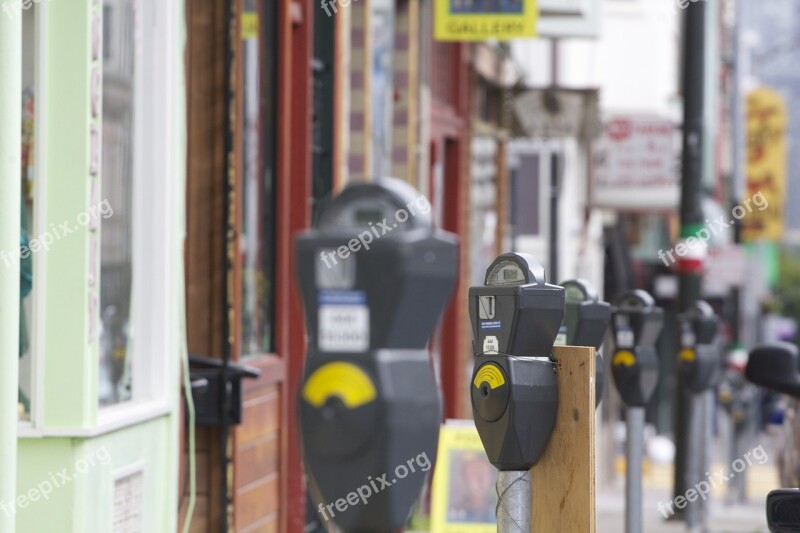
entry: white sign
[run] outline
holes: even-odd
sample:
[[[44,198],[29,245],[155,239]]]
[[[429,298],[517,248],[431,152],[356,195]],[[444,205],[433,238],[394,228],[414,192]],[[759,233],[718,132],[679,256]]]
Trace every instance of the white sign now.
[[[594,173],[592,183],[592,202],[595,206],[627,210],[643,211],[657,209],[672,209],[677,207],[679,199],[679,131],[673,123],[665,119],[636,117],[618,117],[606,122],[603,135],[593,152]]]
[[[319,349],[324,352],[365,352],[369,347],[369,308],[365,305],[319,305]]]
[[[487,355],[492,354],[498,354],[499,348],[499,339],[495,336],[488,336],[484,338],[483,349],[482,353]]]

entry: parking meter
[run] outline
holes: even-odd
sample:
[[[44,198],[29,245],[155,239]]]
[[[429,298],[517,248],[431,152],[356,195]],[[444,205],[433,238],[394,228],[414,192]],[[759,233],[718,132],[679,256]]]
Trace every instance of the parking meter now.
[[[547,284],[543,267],[529,254],[506,253],[496,258],[487,270],[484,285],[469,288],[469,310],[473,333],[474,369],[470,388],[474,420],[490,462],[501,471],[527,471],[538,462],[548,442],[555,424],[558,402],[558,392],[555,366],[551,358],[551,351],[564,316],[565,292],[563,287]]]
[[[560,283],[565,289],[566,306],[564,319],[559,337],[563,340],[556,343],[577,346],[590,346],[596,349],[596,408],[600,404],[604,389],[604,367],[602,355],[600,351],[611,316],[611,308],[609,303],[599,300],[597,293],[587,280],[575,279]]]
[[[658,360],[655,346],[663,325],[663,310],[655,306],[652,296],[642,290],[633,290],[622,295],[617,301],[612,311],[616,350],[612,359],[612,374],[617,388],[624,403],[630,407],[644,407],[654,392],[658,379]]]
[[[296,238],[296,261],[307,326],[307,356],[299,400],[300,429],[310,493],[323,520],[331,520],[345,531],[393,532],[404,525],[435,459],[442,408],[426,345],[455,286],[458,268],[458,244],[455,235],[434,229],[427,200],[406,183],[391,178],[350,186],[323,207],[315,227]]]
[[[707,302],[700,300],[679,318],[681,333],[680,343],[681,347],[678,356],[678,369],[682,376],[683,382],[693,392],[702,392],[717,385],[721,376],[721,368],[720,351],[715,342],[719,328],[719,321],[710,305]]]
[[[611,362],[612,374],[617,388],[626,407],[626,482],[625,533],[641,533],[643,521],[642,514],[642,464],[644,448],[645,406],[652,396],[658,382],[658,359],[655,346],[663,325],[663,310],[655,306],[653,298],[644,290],[634,290],[625,293],[617,300],[612,310],[612,316],[616,349]]]

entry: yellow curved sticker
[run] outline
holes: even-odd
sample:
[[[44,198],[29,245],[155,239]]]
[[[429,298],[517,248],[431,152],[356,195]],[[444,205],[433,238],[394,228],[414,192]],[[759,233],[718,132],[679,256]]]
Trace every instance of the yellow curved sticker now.
[[[627,367],[631,367],[636,363],[636,359],[634,354],[627,350],[621,350],[616,352],[611,363],[615,366],[623,365]]]
[[[499,367],[493,364],[485,364],[480,368],[473,381],[474,387],[479,388],[482,382],[487,382],[491,389],[495,389],[505,384],[506,382],[503,374]]]
[[[685,348],[680,351],[677,358],[681,361],[691,362],[695,361],[696,357],[695,351],[689,348]]]
[[[314,371],[305,384],[302,391],[303,398],[312,405],[318,408],[323,406],[330,397],[338,396],[347,408],[352,409],[362,406],[374,400],[377,395],[375,386],[367,373],[354,364],[346,362],[333,362],[325,365]]]

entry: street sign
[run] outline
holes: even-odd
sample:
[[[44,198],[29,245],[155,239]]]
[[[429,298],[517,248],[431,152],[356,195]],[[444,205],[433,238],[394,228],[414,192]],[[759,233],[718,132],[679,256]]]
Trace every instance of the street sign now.
[[[677,207],[679,195],[678,154],[678,128],[667,119],[630,116],[612,118],[606,123],[603,135],[593,150],[594,172],[592,183],[592,202],[594,206],[637,211],[659,209],[673,209]]]
[[[507,40],[518,38],[532,38],[536,36],[537,10],[536,0],[435,0],[435,39],[441,41],[480,41],[488,39]]]
[[[788,121],[785,103],[777,92],[768,88],[761,88],[750,92],[747,97],[747,198],[760,194],[767,200],[768,206],[764,209],[754,210],[742,219],[742,240],[747,241],[767,240],[774,241],[779,240],[783,235],[784,201],[786,190],[787,158],[787,139],[786,130]]]

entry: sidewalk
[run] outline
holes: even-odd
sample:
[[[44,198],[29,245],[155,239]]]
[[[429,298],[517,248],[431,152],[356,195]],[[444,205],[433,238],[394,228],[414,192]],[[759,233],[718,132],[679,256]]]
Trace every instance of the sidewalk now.
[[[709,515],[707,523],[709,533],[767,533],[764,503],[766,495],[771,489],[778,486],[775,466],[769,463],[764,465],[754,465],[747,469],[747,490],[749,501],[745,504],[725,505],[724,500],[724,490],[713,490],[709,503]],[[685,523],[666,522],[658,507],[659,502],[667,502],[671,501],[672,465],[646,465],[644,475],[643,533],[681,533],[686,531]],[[597,512],[597,533],[620,533],[624,531],[624,464],[613,485],[598,487],[596,498]]]

